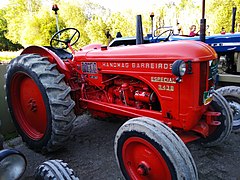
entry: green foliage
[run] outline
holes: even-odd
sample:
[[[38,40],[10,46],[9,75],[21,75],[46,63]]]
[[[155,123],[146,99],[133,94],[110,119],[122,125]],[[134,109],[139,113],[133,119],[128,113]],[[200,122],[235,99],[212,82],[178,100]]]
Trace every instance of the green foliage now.
[[[237,7],[236,23],[240,23],[240,0],[217,0],[219,1],[214,0],[210,0],[207,4],[207,12],[206,10],[207,18],[207,24],[211,25],[210,26],[211,31],[214,33],[220,33],[220,32],[223,26],[225,28],[226,32],[230,32],[231,31],[232,17],[232,9],[233,7]]]
[[[22,33],[23,29],[25,29],[25,27],[23,25],[23,19],[25,19],[30,16],[31,16],[31,14],[38,11],[40,6],[40,1],[36,0],[9,0],[9,4],[6,8],[6,15],[4,16],[7,21],[8,31],[6,35],[6,37],[15,43],[16,43],[20,42],[21,44],[20,40]]]
[[[183,33],[187,35],[188,35],[190,31],[189,27],[192,25],[196,25],[198,30],[199,28],[200,30],[200,19],[202,18],[201,15],[202,15],[201,8],[196,2],[194,4],[193,0],[181,0],[179,4],[174,7],[176,12],[175,17],[175,21],[173,25],[176,25],[176,21],[178,21],[181,25],[183,29]]]
[[[59,19],[63,21],[61,22],[64,22],[64,27],[61,27],[60,25],[60,29],[62,28],[69,27],[73,27],[79,30],[81,34],[79,35],[81,35],[80,39],[76,45],[76,47],[80,48],[81,47],[90,43],[90,38],[89,40],[88,34],[85,29],[85,27],[87,23],[87,18],[85,14],[84,15],[84,11],[81,7],[81,4],[80,4],[76,2],[70,3],[62,2],[59,4],[59,8],[62,10],[59,13]]]
[[[108,40],[106,36],[107,28],[107,26],[101,17],[93,17],[92,20],[88,21],[86,25],[85,29],[88,33],[88,35],[90,39],[90,43],[99,43],[107,45],[108,44]]]
[[[68,0],[63,1],[57,0],[9,0],[9,5],[5,8],[0,10],[0,50],[8,50],[21,48],[21,44],[27,46],[32,44],[41,45],[49,45],[50,38],[56,31],[56,17],[50,6],[50,7],[45,6],[45,4],[53,4],[57,3],[59,8],[58,15],[58,20],[60,29],[68,27],[73,27],[79,30],[81,34],[80,40],[75,46],[79,48],[90,43],[98,43],[107,44],[109,40],[106,36],[108,31],[114,38],[119,31],[124,36],[135,36],[136,30],[136,13],[129,9],[123,12],[112,12],[108,9],[96,3],[94,3],[89,0],[82,1]],[[198,1],[188,0],[180,0],[178,1],[166,1],[166,4],[158,3],[162,5],[160,6],[155,5],[153,10],[155,14],[154,21],[154,28],[161,26],[174,26],[178,20],[184,29],[184,34],[188,34],[190,25],[195,24],[199,29],[199,21],[201,17],[201,5]],[[222,27],[224,27],[228,33],[231,29],[232,7],[237,7],[236,23],[240,23],[240,0],[210,0],[206,2],[206,14],[207,24],[209,24],[211,33],[219,33]],[[151,21],[148,13],[142,13],[142,18],[144,35],[151,32]]]
[[[0,51],[15,51],[20,49],[23,48],[19,43],[15,44],[11,41],[5,37],[5,35],[8,30],[7,24],[7,20],[3,17],[6,15],[6,11],[4,10],[0,10]]]
[[[156,12],[157,12],[155,16],[157,17],[155,17],[156,19],[156,28],[161,27],[165,25],[164,23],[164,19],[167,13],[166,11],[168,11],[163,7],[156,10]]]
[[[23,47],[22,45],[18,43],[14,43],[8,39],[4,36],[1,36],[0,34],[0,51],[16,51],[24,48]]]
[[[135,34],[136,19],[134,22],[134,24],[131,20],[132,18],[136,18],[134,17],[126,18],[125,16],[118,12],[119,13],[112,13],[110,17],[108,18],[107,23],[108,28],[113,36],[114,36],[118,33],[116,32],[121,32],[122,36],[134,36]]]
[[[49,45],[49,41],[52,36],[56,31],[56,27],[55,20],[54,16],[50,14],[50,12],[44,9],[43,9],[35,13],[31,15],[33,16],[26,17],[24,18],[24,22],[23,24],[25,28],[21,31],[20,43],[21,42],[24,46],[33,45],[31,44],[44,45]]]
[[[6,11],[2,9],[0,9],[0,34],[3,35],[6,31],[7,33],[7,21],[4,17],[6,13]]]

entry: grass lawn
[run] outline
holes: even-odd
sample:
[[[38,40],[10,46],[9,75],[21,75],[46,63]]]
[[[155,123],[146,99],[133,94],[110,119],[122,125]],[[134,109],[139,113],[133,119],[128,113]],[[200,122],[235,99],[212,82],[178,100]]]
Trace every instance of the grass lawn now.
[[[6,51],[2,51],[4,52],[0,51],[0,62],[7,62],[16,57],[19,55],[20,55],[21,51],[22,50],[14,52]]]

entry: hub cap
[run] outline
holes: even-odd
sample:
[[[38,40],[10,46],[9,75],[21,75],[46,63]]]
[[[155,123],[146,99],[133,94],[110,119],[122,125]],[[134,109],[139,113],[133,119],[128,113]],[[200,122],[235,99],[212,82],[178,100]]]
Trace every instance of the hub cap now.
[[[130,179],[161,179],[170,180],[171,178],[171,174],[169,169],[165,160],[159,151],[150,143],[144,139],[142,138],[136,137],[132,137],[128,139],[127,139],[123,146],[122,153],[124,165],[127,172],[130,177]]]
[[[38,87],[36,83],[26,74],[22,73],[19,73],[15,74],[11,82],[11,98],[13,111],[17,122],[23,132],[32,139],[37,140],[41,139],[43,137],[47,127],[47,116],[46,109],[42,96],[41,92]]]
[[[229,104],[233,114],[233,126],[239,126],[240,124],[240,104],[238,102],[230,100],[228,100]]]

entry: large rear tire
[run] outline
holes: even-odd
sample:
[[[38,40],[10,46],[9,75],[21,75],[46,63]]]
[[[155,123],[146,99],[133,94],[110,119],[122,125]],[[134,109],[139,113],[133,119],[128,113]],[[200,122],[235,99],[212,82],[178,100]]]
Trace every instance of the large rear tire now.
[[[62,147],[67,141],[69,139],[73,121],[76,117],[73,110],[75,104],[70,95],[71,88],[67,86],[64,80],[64,75],[59,73],[59,72],[56,68],[56,64],[51,64],[46,57],[42,57],[38,55],[28,54],[24,54],[12,60],[7,68],[6,79],[6,93],[9,110],[17,130],[28,146],[36,151],[48,152],[56,150]]]
[[[162,123],[154,119],[146,117],[137,117],[139,118],[134,118],[128,121],[121,126],[118,131],[115,138],[115,155],[119,166],[123,175],[127,179],[135,180],[148,179],[164,179],[168,180],[173,179],[184,179],[189,180],[194,179],[194,180],[198,179],[197,170],[193,159],[189,151],[185,145],[182,141],[172,130]]]
[[[234,86],[227,86],[220,88],[216,90],[219,93],[226,99],[229,104],[230,107],[233,114],[233,131],[238,132],[240,131],[240,87]]]
[[[201,139],[202,144],[207,147],[217,146],[218,145],[222,144],[222,142],[226,140],[226,139],[230,134],[232,130],[233,118],[231,110],[228,103],[222,95],[215,91],[214,90],[213,96],[213,100],[210,105],[209,107],[209,111],[218,112],[222,113],[221,114],[220,116],[216,117],[215,121],[219,121],[221,124],[217,126],[213,125],[212,127],[210,124],[209,129],[209,136],[206,138]]]
[[[49,160],[42,163],[42,164],[38,166],[35,172],[35,180],[79,180],[79,178],[75,176],[74,172],[73,170],[69,168],[68,164],[63,162],[62,160]]]

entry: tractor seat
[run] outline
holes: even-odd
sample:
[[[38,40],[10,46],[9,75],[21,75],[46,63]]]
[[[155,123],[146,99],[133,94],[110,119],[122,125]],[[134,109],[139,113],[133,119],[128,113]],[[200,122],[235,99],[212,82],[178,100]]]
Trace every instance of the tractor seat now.
[[[73,57],[73,55],[65,50],[63,49],[56,49],[50,46],[44,46],[47,48],[52,51],[57,55],[58,55],[60,59],[64,60],[68,59],[72,59]]]

